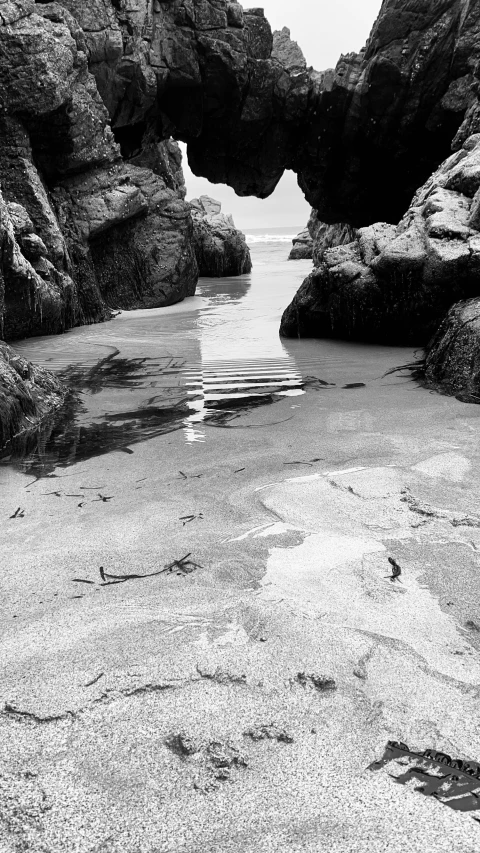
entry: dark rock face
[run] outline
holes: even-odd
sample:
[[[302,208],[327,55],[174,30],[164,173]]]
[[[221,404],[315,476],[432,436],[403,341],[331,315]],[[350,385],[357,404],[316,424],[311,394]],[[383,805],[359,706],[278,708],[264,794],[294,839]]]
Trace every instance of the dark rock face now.
[[[0,62],[2,109],[0,121],[0,176],[4,201],[0,218],[3,241],[2,261],[4,284],[1,315],[4,338],[12,339],[28,335],[60,332],[76,324],[107,319],[112,307],[160,306],[170,304],[194,292],[198,274],[192,243],[192,222],[186,202],[179,148],[173,141],[150,138],[131,163],[124,163],[111,129],[109,115],[87,63],[94,59],[78,21],[69,11],[76,12],[75,4],[19,2],[4,1],[0,9]],[[83,5],[98,36],[104,16],[118,28],[117,11],[109,1]],[[106,39],[104,55],[111,58],[113,48]]]
[[[60,382],[45,370],[33,365],[18,355],[7,345],[0,341],[0,449],[4,447],[8,441],[23,432],[34,428],[44,416],[63,402],[65,391]]]
[[[328,224],[319,220],[317,212],[313,209],[307,226],[313,242],[313,256],[314,265],[317,266],[322,262],[326,251],[337,246],[345,245],[354,241],[356,237],[356,230],[350,225],[343,223],[336,223]]]
[[[341,337],[404,344],[426,344],[450,306],[457,301],[477,295],[479,288],[480,260],[480,221],[478,217],[480,190],[480,134],[467,139],[462,148],[448,159],[416,194],[408,211],[398,226],[381,223],[358,230],[355,242],[326,251],[323,261],[305,281],[282,318],[281,333],[286,336]]]
[[[478,129],[478,84],[477,69],[480,47],[478,36],[480,10],[477,3],[466,4],[461,0],[385,0],[366,47],[360,54],[342,57],[335,70],[310,75],[311,85],[308,112],[293,167],[298,173],[300,185],[321,219],[327,222],[344,221],[359,227],[378,221],[398,222],[416,190],[447,155],[453,138],[458,131],[457,146]],[[467,108],[470,116],[460,130]]]
[[[312,237],[307,227],[292,240],[293,245],[289,255],[289,260],[313,259],[313,248],[314,246]]]
[[[250,272],[252,268],[250,253],[244,234],[236,229],[232,217],[221,212],[221,204],[207,196],[202,196],[198,199],[194,199],[190,202],[193,224],[193,239],[195,254],[200,275],[212,277],[226,277],[243,275]]]
[[[287,29],[273,34],[261,8],[245,9],[233,0],[63,0],[56,2],[1,0],[0,5],[0,179],[4,201],[2,211],[2,318],[4,338],[51,332],[109,317],[111,307],[164,306],[194,292],[197,271],[190,211],[186,203],[176,138],[187,142],[191,169],[215,182],[226,182],[241,195],[269,196],[286,169],[292,169],[318,217],[313,258],[317,265],[281,326],[285,334],[323,334],[402,342],[426,340],[453,301],[475,295],[477,219],[475,164],[459,177],[460,161],[474,155],[476,133],[479,129],[480,5],[462,0],[385,0],[365,50],[341,58],[336,69],[318,73],[309,68]],[[427,183],[398,227],[373,223],[398,223],[414,192],[448,154],[453,137],[457,160],[447,161],[453,176]],[[359,228],[359,237],[347,248],[337,248],[350,237],[348,227]]]
[[[322,262],[327,249],[353,242],[356,236],[356,229],[344,223],[338,223],[328,224],[320,220],[316,211],[312,210],[306,229],[299,234],[293,241],[293,247],[290,253],[289,259],[313,259],[315,267]]]
[[[430,344],[426,362],[426,380],[431,385],[466,402],[480,403],[480,298],[475,298],[455,305],[448,313]]]

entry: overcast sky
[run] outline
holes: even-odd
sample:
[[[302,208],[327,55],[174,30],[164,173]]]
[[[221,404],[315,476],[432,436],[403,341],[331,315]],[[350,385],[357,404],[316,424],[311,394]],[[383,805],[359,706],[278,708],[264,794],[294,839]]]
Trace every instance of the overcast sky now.
[[[273,29],[290,28],[292,38],[298,42],[306,57],[308,64],[319,70],[334,66],[342,53],[357,51],[364,45],[381,6],[381,0],[298,0],[294,3],[289,0],[264,0],[258,4],[263,7]],[[189,170],[187,160],[184,156],[184,169],[187,186],[187,199],[204,194],[211,195],[221,201],[225,212],[233,214],[237,226],[243,230],[268,226],[305,226],[310,210],[297,184],[294,173],[286,173],[273,195],[267,200],[237,197],[231,188],[220,185],[213,185],[203,179],[195,177]],[[249,3],[243,2],[244,7],[248,8]]]

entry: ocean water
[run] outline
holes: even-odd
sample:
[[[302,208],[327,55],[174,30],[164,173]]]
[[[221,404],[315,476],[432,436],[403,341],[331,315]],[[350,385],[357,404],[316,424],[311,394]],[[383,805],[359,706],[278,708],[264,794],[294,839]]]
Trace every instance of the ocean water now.
[[[291,417],[307,393],[320,393],[333,404],[336,393],[359,390],[368,384],[391,385],[393,394],[400,378],[396,373],[385,375],[391,369],[415,359],[413,350],[331,341],[281,339],[278,331],[282,313],[313,266],[310,261],[288,261],[292,238],[302,227],[258,229],[247,235],[254,267],[250,275],[221,279],[200,278],[197,295],[167,309],[125,311],[110,322],[74,329],[63,335],[16,341],[16,349],[25,357],[66,377],[73,391],[65,407],[32,436],[22,438],[4,452],[2,464],[13,464],[40,476],[56,467],[116,450],[130,452],[133,444],[181,429],[187,446],[214,440],[215,430],[206,430],[206,425],[234,425],[247,411],[291,398]]]

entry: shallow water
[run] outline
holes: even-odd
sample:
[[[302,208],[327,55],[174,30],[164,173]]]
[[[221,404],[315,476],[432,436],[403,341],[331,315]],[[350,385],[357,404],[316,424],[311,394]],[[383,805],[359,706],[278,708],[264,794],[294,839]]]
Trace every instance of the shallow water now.
[[[244,412],[295,396],[288,417],[293,417],[306,392],[334,395],[340,393],[360,394],[365,386],[392,384],[398,393],[399,375],[383,376],[391,367],[413,361],[413,350],[328,341],[280,339],[278,332],[281,315],[311,267],[311,261],[288,261],[289,242],[252,242],[253,273],[230,279],[201,279],[196,296],[170,308],[124,312],[108,323],[75,329],[63,335],[17,341],[14,346],[23,356],[67,377],[74,392],[62,411],[43,425],[36,435],[23,438],[4,452],[2,464],[14,464],[38,477],[47,474],[58,465],[66,465],[114,450],[131,451],[131,445],[174,430],[183,430],[186,444],[207,442],[206,424],[230,428]],[[215,440],[215,431],[209,431],[208,440]],[[411,382],[407,374],[402,381]]]

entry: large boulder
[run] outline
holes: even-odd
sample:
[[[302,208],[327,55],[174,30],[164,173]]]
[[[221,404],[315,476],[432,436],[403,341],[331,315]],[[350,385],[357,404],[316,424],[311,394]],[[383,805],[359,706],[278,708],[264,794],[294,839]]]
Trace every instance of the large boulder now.
[[[304,283],[282,318],[281,333],[286,336],[340,337],[401,344],[426,344],[450,306],[459,300],[479,295],[480,289],[480,135],[472,135],[462,148],[448,159],[416,194],[408,211],[398,226],[382,223],[359,229],[355,242],[326,251],[323,260]]]
[[[437,389],[449,394],[458,396],[462,401],[480,404],[480,297],[458,303],[451,308],[430,344],[426,359],[426,368],[425,372],[427,383]]]
[[[252,268],[250,252],[246,242],[245,235],[236,228],[232,216],[221,213],[221,203],[203,194],[199,199],[193,199],[190,203],[193,222],[193,234],[194,248],[200,276],[222,277],[243,275],[250,272]]]
[[[300,232],[297,236],[293,238],[292,244],[292,248],[289,255],[289,260],[294,260],[313,259],[313,248],[314,246],[312,236],[307,228]]]
[[[40,422],[64,401],[66,390],[53,375],[25,360],[4,343],[0,342],[0,451],[10,441],[21,434],[36,428]]]

